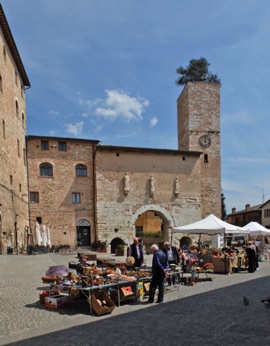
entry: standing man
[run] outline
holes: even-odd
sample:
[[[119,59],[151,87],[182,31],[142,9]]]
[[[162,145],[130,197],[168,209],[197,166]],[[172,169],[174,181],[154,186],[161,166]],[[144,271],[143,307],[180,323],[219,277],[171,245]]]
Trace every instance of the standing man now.
[[[133,244],[130,246],[129,251],[129,256],[132,256],[135,260],[134,267],[140,267],[144,259],[142,244],[140,243],[138,238],[136,236],[133,240]]]
[[[176,264],[174,265],[180,266],[180,257],[177,248],[173,246],[171,246],[169,242],[164,242],[164,246],[163,251],[166,255],[168,260],[169,265],[172,264]],[[171,286],[171,284],[175,285],[175,276],[173,275],[168,277],[168,285]]]
[[[152,267],[152,277],[149,290],[149,299],[147,303],[153,303],[156,289],[158,288],[158,299],[155,303],[162,303],[164,298],[164,280],[167,272],[169,268],[167,257],[163,251],[159,249],[157,245],[153,244],[150,248],[150,253],[153,254]]]

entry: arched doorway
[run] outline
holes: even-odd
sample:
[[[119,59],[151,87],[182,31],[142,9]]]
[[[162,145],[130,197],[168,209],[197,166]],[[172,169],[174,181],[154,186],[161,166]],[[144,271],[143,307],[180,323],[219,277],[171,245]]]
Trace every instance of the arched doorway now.
[[[91,226],[89,222],[87,220],[83,219],[77,222],[77,227],[76,225],[77,231],[77,246],[87,246],[91,245]]]
[[[111,244],[111,252],[112,254],[116,252],[116,249],[119,244],[124,244],[124,241],[119,237],[115,237],[117,238],[112,239]]]
[[[183,247],[187,249],[187,251],[192,243],[192,241],[190,237],[185,236],[181,238],[180,241],[180,247],[183,248]]]

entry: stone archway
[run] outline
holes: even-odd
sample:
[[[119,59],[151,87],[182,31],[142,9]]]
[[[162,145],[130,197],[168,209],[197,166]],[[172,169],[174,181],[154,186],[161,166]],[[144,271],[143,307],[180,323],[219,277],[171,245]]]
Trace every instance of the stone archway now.
[[[169,230],[172,226],[174,223],[172,218],[170,214],[165,208],[158,205],[150,204],[152,205],[146,205],[139,208],[134,214],[131,218],[130,223],[133,225],[135,225],[137,219],[143,214],[147,212],[154,212],[157,217],[158,215],[160,219],[162,224],[161,226],[162,232],[160,238],[152,239],[150,236],[147,240],[148,241],[152,243],[159,243],[159,244],[169,240]],[[146,245],[146,239],[144,239],[144,244]],[[147,244],[146,249],[146,251],[149,245],[150,244]],[[140,237],[137,233],[136,236]]]
[[[186,249],[187,251],[192,243],[192,239],[191,238],[187,236],[183,236],[180,240],[180,247]]]

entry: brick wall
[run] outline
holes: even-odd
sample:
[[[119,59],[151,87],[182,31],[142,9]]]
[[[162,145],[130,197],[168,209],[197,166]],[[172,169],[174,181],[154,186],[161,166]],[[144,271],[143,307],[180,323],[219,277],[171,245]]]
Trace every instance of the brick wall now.
[[[79,220],[87,220],[91,226],[91,240],[95,241],[93,187],[93,142],[85,140],[76,140],[46,137],[34,137],[30,136],[27,140],[28,151],[29,179],[29,192],[39,192],[39,203],[30,202],[31,227],[34,232],[37,217],[42,218],[42,224],[50,228],[52,243],[53,245],[62,244],[68,244],[74,248],[77,244],[77,239],[76,226]],[[40,164],[48,162],[53,166],[53,177],[40,176]],[[75,168],[76,164],[84,164],[87,168],[87,177],[76,177]],[[81,203],[72,203],[72,193],[81,193]],[[67,151],[58,151],[58,141],[67,142]],[[41,140],[47,140],[49,143],[49,150],[41,150]]]
[[[25,243],[25,227],[28,226],[28,218],[27,175],[25,155],[26,114],[25,105],[25,94],[22,86],[23,82],[17,69],[11,53],[0,28],[0,71],[1,79],[0,102],[0,163],[2,168],[0,171],[0,203],[3,238],[5,245],[15,245],[16,232],[15,231],[15,223],[17,226],[17,239],[20,244]]]

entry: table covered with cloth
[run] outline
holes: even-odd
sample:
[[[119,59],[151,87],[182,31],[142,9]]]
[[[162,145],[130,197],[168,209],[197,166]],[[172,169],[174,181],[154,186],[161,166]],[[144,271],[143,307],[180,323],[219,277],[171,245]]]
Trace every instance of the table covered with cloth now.
[[[232,257],[226,257],[226,264],[225,262],[225,258],[223,257],[217,257],[213,256],[212,261],[214,268],[214,273],[224,273],[229,274],[233,273],[233,268],[238,268],[238,256]]]

